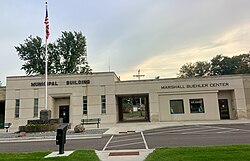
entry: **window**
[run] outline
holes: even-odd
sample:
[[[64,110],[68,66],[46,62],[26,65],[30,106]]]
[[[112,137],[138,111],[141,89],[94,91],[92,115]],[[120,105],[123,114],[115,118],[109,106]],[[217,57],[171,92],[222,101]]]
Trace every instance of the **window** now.
[[[38,98],[35,98],[34,101],[34,117],[38,117]]]
[[[183,100],[170,100],[170,110],[171,114],[183,114],[184,112],[184,107]]]
[[[102,95],[101,98],[101,106],[102,114],[106,114],[106,99],[105,95]]]
[[[18,99],[16,99],[15,110],[15,118],[19,118],[19,112],[20,104],[20,100]]]
[[[87,96],[83,96],[83,114],[87,114]]]
[[[204,109],[203,99],[191,99],[189,100],[190,104],[190,112],[193,113],[204,113],[205,112]]]

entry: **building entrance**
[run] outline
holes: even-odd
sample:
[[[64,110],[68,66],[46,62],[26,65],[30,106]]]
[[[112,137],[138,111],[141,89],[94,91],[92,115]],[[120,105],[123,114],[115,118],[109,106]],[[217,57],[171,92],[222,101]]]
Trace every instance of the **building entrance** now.
[[[229,111],[228,104],[228,100],[226,99],[219,99],[219,107],[220,115],[220,119],[230,119]]]
[[[63,123],[69,123],[69,106],[59,106],[59,118],[63,118]]]
[[[5,112],[5,103],[6,102],[2,101],[0,103],[0,128],[4,128]]]
[[[128,122],[145,121],[149,121],[149,110],[148,95],[127,95],[125,96],[117,96],[118,105],[119,113],[119,121],[122,122]]]

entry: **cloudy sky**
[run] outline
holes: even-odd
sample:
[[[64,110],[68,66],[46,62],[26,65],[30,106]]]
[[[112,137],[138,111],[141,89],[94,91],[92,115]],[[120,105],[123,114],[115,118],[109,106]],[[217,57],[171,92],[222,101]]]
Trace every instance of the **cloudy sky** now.
[[[49,19],[51,36],[48,41],[53,42],[60,36],[62,31],[82,31],[87,38],[88,54],[88,62],[94,72],[107,71],[113,71],[124,80],[137,79],[132,77],[140,69],[142,74],[146,75],[144,79],[158,77],[165,78],[176,77],[179,70],[182,65],[188,62],[193,62],[201,60],[209,60],[219,53],[227,56],[237,55],[250,52],[250,0],[71,0],[48,0],[49,10]],[[20,45],[29,35],[36,36],[45,37],[45,28],[44,24],[45,8],[45,0],[1,0],[0,17],[1,21],[0,30],[0,79],[4,86],[6,76],[19,75],[26,75],[20,69],[23,62],[19,60],[17,53],[14,47]]]

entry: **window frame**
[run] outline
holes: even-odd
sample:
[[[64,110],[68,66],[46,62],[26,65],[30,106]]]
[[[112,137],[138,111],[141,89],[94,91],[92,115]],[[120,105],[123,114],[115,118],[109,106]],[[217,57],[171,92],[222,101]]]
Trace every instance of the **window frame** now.
[[[171,99],[173,100],[169,100],[170,108],[170,114],[185,114],[184,105],[184,100],[182,99]],[[171,102],[174,102],[174,101],[178,102],[176,101],[181,101],[182,108],[182,112],[174,112],[174,110],[172,106]]]
[[[20,116],[20,99],[16,99],[15,102],[15,118],[19,118]]]
[[[88,104],[87,106],[88,101],[87,100],[87,96],[83,96],[83,115],[87,115],[88,113]]]
[[[189,99],[189,101],[190,113],[193,114],[205,113],[204,99],[202,98],[191,98],[193,99]],[[196,107],[193,107],[198,109],[196,110],[194,110],[192,106],[194,106],[193,104],[199,104],[197,103],[190,104],[193,103],[190,101],[201,101],[200,105],[201,104],[202,105],[198,108]],[[196,106],[198,105],[195,105]]]
[[[39,102],[38,98],[34,98],[34,109],[32,110],[34,110],[33,114],[34,116],[32,117],[38,117],[38,103],[39,105],[38,100]]]
[[[102,114],[106,114],[106,96],[105,95],[101,95],[101,112]]]

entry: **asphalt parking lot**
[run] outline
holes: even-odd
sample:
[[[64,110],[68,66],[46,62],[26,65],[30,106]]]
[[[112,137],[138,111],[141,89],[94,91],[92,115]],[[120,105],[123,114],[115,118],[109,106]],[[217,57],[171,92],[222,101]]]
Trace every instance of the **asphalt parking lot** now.
[[[136,133],[132,133],[116,135],[105,135],[101,138],[95,139],[80,139],[68,140],[65,146],[65,150],[84,149],[93,149],[102,151],[115,150],[140,149],[151,149],[159,147],[178,146],[200,146],[217,145],[240,144],[250,144],[250,123],[244,123],[242,124],[222,124],[200,125],[195,125],[175,126],[155,129],[147,130],[142,132]],[[0,143],[0,152],[19,152],[36,151],[53,150],[57,150],[58,146],[55,145],[55,141],[42,141],[38,142],[24,142]]]
[[[239,144],[250,144],[250,124],[222,124],[220,125],[197,125],[183,126],[163,128],[144,131],[144,135],[147,142],[149,148],[153,148],[167,146],[199,146],[216,145]]]
[[[148,149],[145,139],[142,132],[141,133],[137,133],[125,135],[112,135],[107,143],[103,149],[104,150],[117,150],[134,149]]]
[[[143,149],[151,149],[159,147],[170,146],[198,146],[215,145],[238,144],[250,144],[250,124],[221,124],[217,125],[200,125],[178,126],[161,128],[144,131],[140,133],[131,134],[123,135],[112,135],[103,150],[108,150]]]

